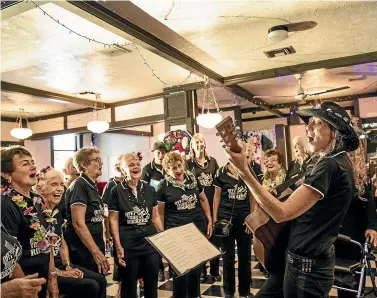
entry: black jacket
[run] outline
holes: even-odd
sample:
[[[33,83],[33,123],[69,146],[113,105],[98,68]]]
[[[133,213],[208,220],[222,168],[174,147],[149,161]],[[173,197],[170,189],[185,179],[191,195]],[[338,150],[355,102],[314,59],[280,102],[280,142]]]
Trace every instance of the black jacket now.
[[[349,236],[354,240],[363,244],[365,241],[365,230],[370,229],[377,230],[377,224],[376,205],[370,190],[370,183],[365,188],[365,194],[360,198],[356,195],[352,200],[341,226],[340,233]],[[337,241],[335,245],[336,249],[335,253],[338,258],[359,260],[361,255],[360,253],[360,249],[355,245]]]

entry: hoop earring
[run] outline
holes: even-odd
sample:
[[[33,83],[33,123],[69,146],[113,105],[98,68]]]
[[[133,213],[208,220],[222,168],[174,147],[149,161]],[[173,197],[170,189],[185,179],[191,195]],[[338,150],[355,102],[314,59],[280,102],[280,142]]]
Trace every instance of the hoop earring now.
[[[12,178],[10,176],[7,180],[8,184],[11,184],[12,180]]]

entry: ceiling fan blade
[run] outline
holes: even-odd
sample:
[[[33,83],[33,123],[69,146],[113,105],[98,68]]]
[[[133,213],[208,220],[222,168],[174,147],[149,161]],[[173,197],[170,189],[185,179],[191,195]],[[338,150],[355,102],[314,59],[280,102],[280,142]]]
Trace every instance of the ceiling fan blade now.
[[[268,98],[266,99],[273,98],[292,98],[295,96],[277,96],[279,95],[275,96],[263,96],[255,95],[254,98],[262,98],[260,99]]]
[[[306,94],[309,96],[314,96],[327,93],[343,90],[351,88],[348,86],[344,86],[342,87],[332,89],[328,89],[328,90],[316,93],[310,94]]]
[[[302,31],[311,29],[317,26],[317,23],[313,21],[306,21],[302,22],[299,22],[295,23],[285,24],[283,25],[287,27],[289,32],[298,31]]]

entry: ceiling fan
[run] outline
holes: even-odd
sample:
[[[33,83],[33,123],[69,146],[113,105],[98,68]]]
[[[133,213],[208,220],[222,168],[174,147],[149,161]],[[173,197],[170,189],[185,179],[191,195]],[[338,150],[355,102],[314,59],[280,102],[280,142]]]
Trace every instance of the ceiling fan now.
[[[314,93],[305,93],[305,92],[302,86],[301,82],[303,75],[301,74],[296,74],[295,77],[298,81],[299,85],[297,90],[296,95],[290,96],[261,96],[255,95],[256,98],[262,98],[260,99],[267,98],[290,98],[294,97],[299,103],[305,103],[306,98],[310,96],[315,96],[327,93],[343,90],[351,88],[349,86],[345,86],[336,88],[329,89]]]

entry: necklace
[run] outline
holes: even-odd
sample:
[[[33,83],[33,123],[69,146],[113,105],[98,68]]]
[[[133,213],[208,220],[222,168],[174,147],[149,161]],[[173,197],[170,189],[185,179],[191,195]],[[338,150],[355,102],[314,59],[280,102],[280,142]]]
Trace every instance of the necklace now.
[[[46,203],[42,205],[42,201],[41,197],[35,195],[35,197],[31,199],[25,200],[25,197],[21,195],[17,192],[11,188],[6,187],[2,189],[2,195],[6,195],[21,209],[24,216],[30,219],[30,228],[35,230],[33,237],[33,241],[37,241],[37,246],[41,251],[43,253],[48,253],[51,242],[50,241],[50,237],[56,237],[57,235],[53,233],[55,229],[55,225],[57,221],[55,217],[59,211],[57,209],[53,210],[49,208]],[[41,211],[43,215],[43,220],[46,222],[47,228],[41,223],[39,215]]]

